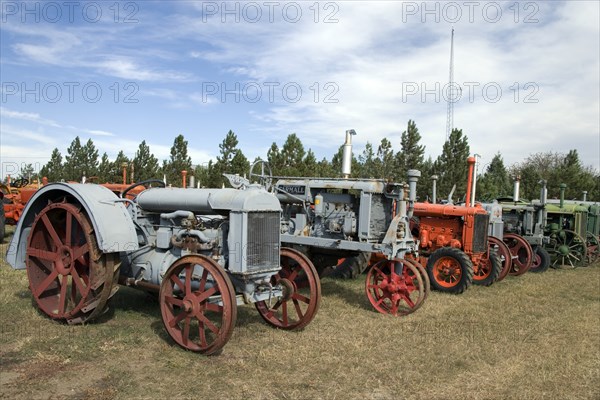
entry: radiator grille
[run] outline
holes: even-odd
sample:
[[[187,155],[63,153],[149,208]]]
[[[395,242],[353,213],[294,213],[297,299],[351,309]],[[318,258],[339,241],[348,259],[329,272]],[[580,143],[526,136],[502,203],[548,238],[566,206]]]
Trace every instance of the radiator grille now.
[[[247,262],[246,262],[248,271],[252,271],[277,268],[280,263],[280,212],[252,212],[248,213],[247,252],[246,250]]]
[[[489,221],[489,216],[486,214],[475,214],[474,219],[473,251],[475,253],[481,253],[487,251],[488,242],[487,241],[488,236],[487,233]]]

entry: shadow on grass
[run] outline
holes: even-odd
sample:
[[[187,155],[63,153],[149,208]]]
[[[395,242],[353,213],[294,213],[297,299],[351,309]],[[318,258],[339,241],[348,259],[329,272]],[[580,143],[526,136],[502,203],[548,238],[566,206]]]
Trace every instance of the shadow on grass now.
[[[350,306],[359,308],[370,311],[374,311],[374,310],[363,290],[357,292],[357,291],[346,286],[343,281],[339,281],[332,278],[326,278],[321,280],[322,295],[325,297],[337,297],[341,299]],[[358,279],[364,279],[364,275],[361,275]]]

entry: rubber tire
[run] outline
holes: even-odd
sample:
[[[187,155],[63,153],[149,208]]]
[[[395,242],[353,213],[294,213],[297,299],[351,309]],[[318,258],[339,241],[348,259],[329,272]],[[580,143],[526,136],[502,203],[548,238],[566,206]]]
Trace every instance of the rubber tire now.
[[[367,269],[371,257],[371,253],[367,252],[362,252],[356,255],[348,257],[339,265],[335,268],[331,276],[336,278],[345,279],[355,279],[363,272]]]
[[[5,222],[6,224],[5,218],[5,214],[3,206],[3,205],[0,201],[0,243],[2,243],[4,242],[5,232]]]
[[[502,262],[499,255],[492,251],[489,251],[488,261],[491,262],[492,268],[490,275],[486,278],[482,280],[473,279],[473,284],[481,286],[485,286],[487,287],[491,285],[496,282],[499,276],[503,269]]]
[[[541,246],[535,246],[534,251],[534,257],[540,257],[540,264],[538,267],[534,267],[534,263],[529,270],[529,272],[540,273],[544,272],[548,270],[551,263],[551,259],[550,255],[546,249]],[[535,258],[534,261],[535,263]]]
[[[436,290],[442,292],[456,294],[461,294],[472,284],[473,278],[473,264],[467,255],[460,249],[449,247],[444,247],[436,250],[428,257],[426,269],[430,279],[431,286]],[[455,286],[450,288],[442,286],[437,282],[433,273],[434,267],[437,261],[444,257],[454,258],[460,266],[462,272],[460,281]]]

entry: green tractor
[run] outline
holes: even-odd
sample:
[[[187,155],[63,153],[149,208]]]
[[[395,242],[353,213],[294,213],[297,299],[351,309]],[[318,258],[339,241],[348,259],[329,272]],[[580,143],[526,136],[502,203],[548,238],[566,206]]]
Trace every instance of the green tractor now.
[[[564,193],[566,185],[560,184],[561,193],[560,200],[549,200],[548,209],[548,223],[547,230],[550,237],[558,231],[561,226],[563,230],[574,232],[562,234],[565,238],[565,241],[571,243],[570,246],[574,246],[575,253],[580,251],[580,242],[584,240],[586,249],[584,262],[568,263],[569,266],[579,266],[592,264],[600,259],[600,204],[596,202],[592,202],[586,201],[587,192],[583,191],[583,200],[564,200]],[[580,255],[570,253],[563,257],[567,262],[567,258],[575,261],[572,256],[579,258]],[[563,246],[561,254],[567,252]],[[577,233],[577,237],[572,233]]]
[[[588,242],[588,217],[589,211],[588,206],[578,204],[575,202],[565,202],[564,197],[564,193],[566,188],[566,184],[560,184],[560,198],[559,202],[551,201],[546,205],[547,223],[544,229],[544,234],[549,240],[546,247],[552,258],[552,267],[559,267],[574,268],[589,265],[598,254],[598,243],[597,236],[591,235],[589,239],[595,239],[596,247],[595,252],[592,244]],[[590,255],[588,255],[588,246],[592,247]]]

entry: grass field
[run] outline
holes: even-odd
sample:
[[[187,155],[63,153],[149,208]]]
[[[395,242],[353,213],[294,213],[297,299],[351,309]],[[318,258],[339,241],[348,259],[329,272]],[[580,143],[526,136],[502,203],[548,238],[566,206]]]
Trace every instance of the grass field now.
[[[363,291],[364,277],[355,281],[322,280],[323,296],[318,316],[303,332],[276,331],[265,324],[252,306],[240,307],[234,335],[220,356],[205,357],[182,350],[172,343],[163,328],[157,303],[144,293],[122,287],[116,295],[110,311],[96,323],[83,326],[67,326],[54,323],[40,314],[32,304],[25,271],[14,271],[2,260],[0,267],[0,397],[8,399],[50,398],[86,399],[140,398],[157,399],[212,398],[235,399],[505,399],[511,398],[600,399],[600,266],[569,270],[551,270],[543,274],[527,274],[518,278],[511,277],[488,288],[474,287],[458,297],[433,292],[422,308],[409,317],[393,318],[373,312]],[[6,239],[0,250],[3,256],[7,246]]]

